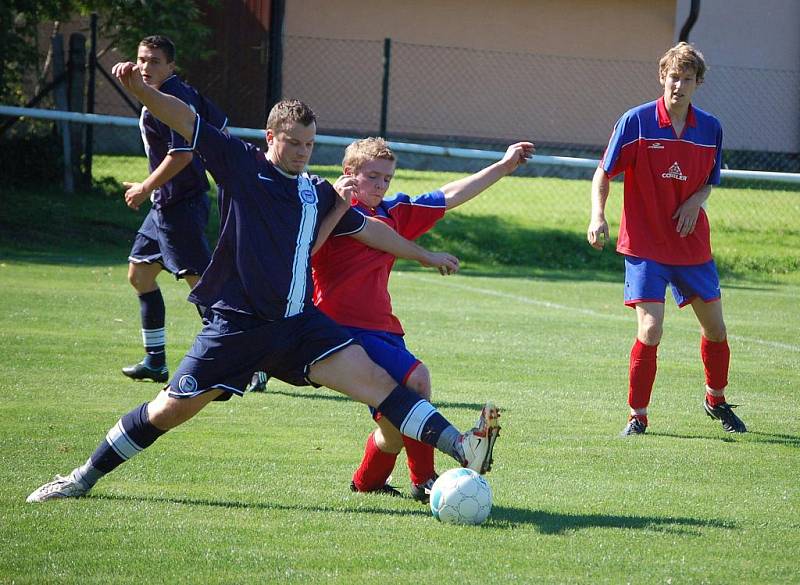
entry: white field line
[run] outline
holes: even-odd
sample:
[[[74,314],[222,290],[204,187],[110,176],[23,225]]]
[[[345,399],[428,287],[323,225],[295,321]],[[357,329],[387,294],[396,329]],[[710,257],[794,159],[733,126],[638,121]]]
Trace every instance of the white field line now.
[[[404,278],[410,278],[447,287],[510,300],[520,303],[553,309],[567,311],[573,314],[579,314],[602,319],[630,322],[630,319],[619,315],[615,315],[584,308],[570,306],[490,289],[482,288],[454,282],[451,277],[446,279],[442,278],[431,278],[407,272],[398,272]],[[736,335],[728,335],[731,340],[765,346],[800,353],[800,345],[796,345]]]

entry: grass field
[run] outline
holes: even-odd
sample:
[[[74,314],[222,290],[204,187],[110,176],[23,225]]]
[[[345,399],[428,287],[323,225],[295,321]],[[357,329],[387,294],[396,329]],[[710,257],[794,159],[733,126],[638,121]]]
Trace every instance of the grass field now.
[[[98,176],[109,175],[105,190],[70,202],[54,191],[24,192],[24,202],[0,201],[0,344],[3,357],[0,408],[0,583],[505,583],[800,583],[797,557],[800,552],[800,338],[800,294],[797,273],[738,268],[723,275],[724,300],[733,356],[729,397],[752,432],[731,437],[702,412],[702,375],[697,328],[691,313],[670,306],[647,436],[618,439],[626,414],[627,356],[634,334],[633,314],[622,306],[619,267],[613,254],[590,254],[583,270],[558,268],[555,261],[489,264],[467,259],[465,273],[445,278],[404,264],[392,279],[393,304],[408,330],[407,343],[432,370],[435,402],[457,426],[470,427],[484,399],[493,399],[502,407],[504,427],[489,480],[495,495],[493,514],[483,527],[441,526],[414,500],[349,493],[348,484],[372,424],[365,408],[325,389],[295,388],[271,380],[269,392],[214,405],[106,478],[85,499],[28,505],[24,497],[41,483],[82,463],[118,416],[155,395],[158,385],[125,381],[118,368],[140,358],[138,304],[125,279],[127,247],[141,218],[107,195],[115,181],[142,176],[141,159],[98,160]],[[162,276],[168,319],[169,364],[173,370],[200,326],[183,284]],[[548,247],[533,224],[521,235],[488,221],[492,234],[477,231],[464,243],[447,230],[429,242],[457,245],[468,255],[489,238],[501,239],[491,252],[502,255],[501,244]],[[444,176],[403,174],[399,187],[412,192],[437,186]],[[779,246],[756,247],[755,239],[744,247],[746,257],[793,258]],[[407,493],[407,474],[400,459],[393,482]],[[76,220],[94,226],[90,235],[74,228]],[[436,460],[440,471],[453,465],[443,455]],[[477,230],[468,212],[461,228]],[[566,225],[563,246],[573,242]]]

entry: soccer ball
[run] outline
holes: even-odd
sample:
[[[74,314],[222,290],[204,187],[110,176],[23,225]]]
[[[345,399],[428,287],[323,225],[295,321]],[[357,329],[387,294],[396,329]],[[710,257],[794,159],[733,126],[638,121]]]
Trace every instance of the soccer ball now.
[[[489,515],[492,505],[492,491],[486,480],[473,470],[465,468],[456,468],[446,472],[437,479],[432,487],[430,495],[430,505],[433,516],[441,522],[453,524],[471,524],[475,525],[483,523]]]

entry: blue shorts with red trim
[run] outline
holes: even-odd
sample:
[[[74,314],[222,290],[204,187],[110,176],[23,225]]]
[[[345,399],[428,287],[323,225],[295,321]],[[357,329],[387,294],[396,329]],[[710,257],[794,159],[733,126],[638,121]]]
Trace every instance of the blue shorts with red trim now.
[[[181,200],[167,207],[150,209],[135,237],[128,260],[132,263],[159,263],[177,278],[181,278],[186,275],[201,275],[209,265],[211,254],[205,232],[209,219],[210,203],[206,193]]]
[[[392,378],[399,384],[405,385],[410,375],[421,362],[406,347],[402,336],[388,332],[350,327],[345,328],[366,351],[371,360],[387,371]],[[370,406],[370,411],[376,419],[376,410]]]
[[[307,378],[309,367],[356,342],[348,332],[314,307],[292,317],[271,321],[233,311],[209,310],[203,321],[204,326],[168,384],[169,396],[176,398],[190,398],[216,388],[226,392],[219,399],[226,400],[232,395],[242,395],[254,372],[259,371],[296,386],[316,385]]]
[[[625,256],[625,285],[624,296],[625,304],[632,307],[639,303],[646,302],[664,303],[666,287],[670,285],[674,299],[679,307],[684,307],[699,297],[706,303],[720,300],[721,294],[718,273],[713,259],[704,264],[683,266],[663,264],[652,260]]]

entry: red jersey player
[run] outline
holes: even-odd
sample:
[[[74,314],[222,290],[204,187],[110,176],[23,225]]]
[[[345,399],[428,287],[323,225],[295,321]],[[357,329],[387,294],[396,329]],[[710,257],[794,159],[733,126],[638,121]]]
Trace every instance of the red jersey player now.
[[[431,392],[430,374],[426,366],[405,347],[403,327],[393,313],[387,282],[396,257],[362,244],[355,239],[343,235],[330,237],[313,257],[314,303],[327,315],[348,328],[374,361],[382,366],[398,382],[429,399]],[[355,209],[366,216],[380,219],[407,239],[413,240],[431,229],[446,211],[468,201],[511,172],[533,155],[534,145],[526,141],[509,146],[501,160],[472,175],[447,184],[436,191],[413,197],[401,193],[384,199],[395,171],[396,157],[383,138],[368,138],[352,143],[346,150],[343,162],[343,173],[356,179],[355,196],[351,203]],[[433,449],[421,442],[407,439],[386,419],[371,409],[378,427],[368,438],[363,459],[351,482],[352,491],[380,491],[399,495],[398,490],[386,484],[401,450],[406,447],[413,497],[426,502],[435,477]]]
[[[678,306],[691,305],[701,327],[700,352],[705,371],[705,411],[710,417],[720,420],[726,432],[746,432],[746,426],[732,411],[725,398],[730,356],[720,297],[719,278],[711,253],[709,222],[703,206],[715,185],[720,183],[722,128],[717,118],[691,105],[692,94],[703,81],[706,68],[703,55],[690,44],[682,42],[667,51],[659,62],[660,82],[664,89],[662,98],[629,110],[617,122],[600,166],[595,173],[592,185],[592,212],[587,234],[589,244],[600,250],[610,234],[604,212],[609,190],[609,178],[624,172],[624,200],[617,251],[625,256],[625,304],[635,308],[638,321],[637,336],[630,355],[629,401],[630,415],[622,436],[644,434],[648,425],[647,410],[656,374],[657,347],[662,335],[666,285],[670,285]]]

